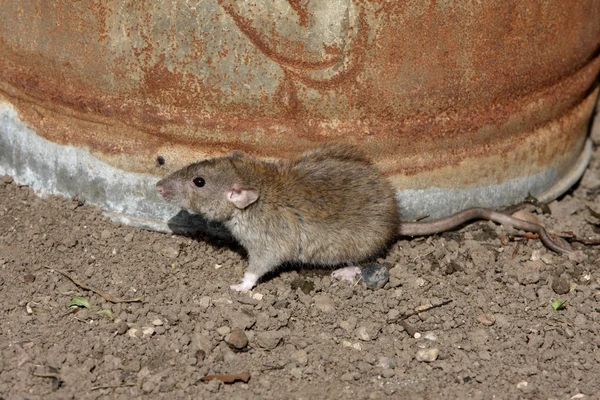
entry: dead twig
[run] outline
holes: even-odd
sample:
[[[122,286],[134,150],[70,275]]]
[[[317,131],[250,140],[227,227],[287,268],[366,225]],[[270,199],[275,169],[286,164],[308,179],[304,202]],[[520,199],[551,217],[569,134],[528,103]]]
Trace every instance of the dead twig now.
[[[431,310],[448,304],[454,300],[448,299],[449,300],[444,300],[438,303],[429,305],[425,307],[417,309],[409,313],[402,315],[398,322],[410,336],[413,337],[418,333],[418,330],[408,323],[407,319],[411,317]]]
[[[138,302],[142,301],[143,296],[138,298],[130,299],[120,299],[100,289],[90,285],[77,279],[67,272],[53,267],[43,266],[47,269],[57,272],[71,280],[74,284],[83,289],[92,291],[97,294],[103,298],[107,301],[114,303],[119,303]]]
[[[114,389],[130,387],[134,387],[137,385],[133,383],[125,383],[127,384],[115,385],[109,385],[97,386],[93,387],[90,389],[91,391],[105,389]]]
[[[201,378],[200,380],[204,382],[210,381],[216,379],[221,381],[224,383],[233,383],[237,381],[241,381],[245,383],[249,382],[250,376],[249,372],[241,372],[243,373],[231,374],[208,375]]]

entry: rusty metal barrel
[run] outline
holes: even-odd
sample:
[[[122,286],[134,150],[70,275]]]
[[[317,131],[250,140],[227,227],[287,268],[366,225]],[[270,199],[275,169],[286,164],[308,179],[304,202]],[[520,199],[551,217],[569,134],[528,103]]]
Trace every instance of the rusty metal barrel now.
[[[437,217],[471,206],[499,207],[520,202],[530,193],[547,201],[565,191],[581,174],[587,162],[586,131],[598,92],[595,80],[600,69],[600,1],[563,2],[550,0],[516,1],[442,2],[289,0],[135,1],[64,1],[40,2],[4,0],[0,4],[0,171],[40,191],[77,196],[102,207],[116,219],[158,230],[179,211],[160,200],[153,185],[159,177],[189,162],[237,149],[265,159],[288,157],[320,143],[338,141],[354,143],[368,153],[395,186],[404,219],[425,215]]]

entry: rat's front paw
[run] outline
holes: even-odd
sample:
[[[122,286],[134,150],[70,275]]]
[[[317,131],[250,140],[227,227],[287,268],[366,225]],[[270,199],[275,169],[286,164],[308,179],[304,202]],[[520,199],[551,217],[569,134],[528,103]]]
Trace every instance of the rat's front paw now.
[[[230,288],[231,289],[238,292],[242,293],[246,293],[253,287],[249,287],[242,282],[242,283],[235,285],[231,285]]]

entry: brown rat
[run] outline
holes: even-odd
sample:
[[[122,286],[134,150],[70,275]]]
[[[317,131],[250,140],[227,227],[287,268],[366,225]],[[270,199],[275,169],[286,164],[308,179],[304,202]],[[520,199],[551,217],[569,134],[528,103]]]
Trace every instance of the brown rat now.
[[[331,144],[303,153],[298,159],[269,162],[256,159],[238,152],[192,164],[157,182],[158,191],[165,199],[209,220],[222,222],[248,251],[249,265],[242,282],[230,288],[244,293],[254,287],[261,277],[284,262],[298,262],[323,265],[335,265],[361,262],[377,254],[398,235],[415,236],[437,233],[456,227],[472,219],[485,219],[512,225],[516,228],[538,233],[545,245],[557,252],[568,252],[550,239],[543,227],[488,209],[474,208],[431,222],[400,223],[397,203],[393,189],[365,155],[351,145]]]

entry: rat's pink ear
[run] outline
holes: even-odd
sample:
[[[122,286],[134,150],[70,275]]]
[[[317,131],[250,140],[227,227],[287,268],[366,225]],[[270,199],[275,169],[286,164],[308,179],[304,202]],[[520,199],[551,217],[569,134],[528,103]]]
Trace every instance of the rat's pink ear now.
[[[258,188],[249,186],[242,186],[237,184],[232,186],[231,190],[227,193],[227,200],[234,204],[238,209],[243,209],[254,203],[259,197],[259,192]]]

